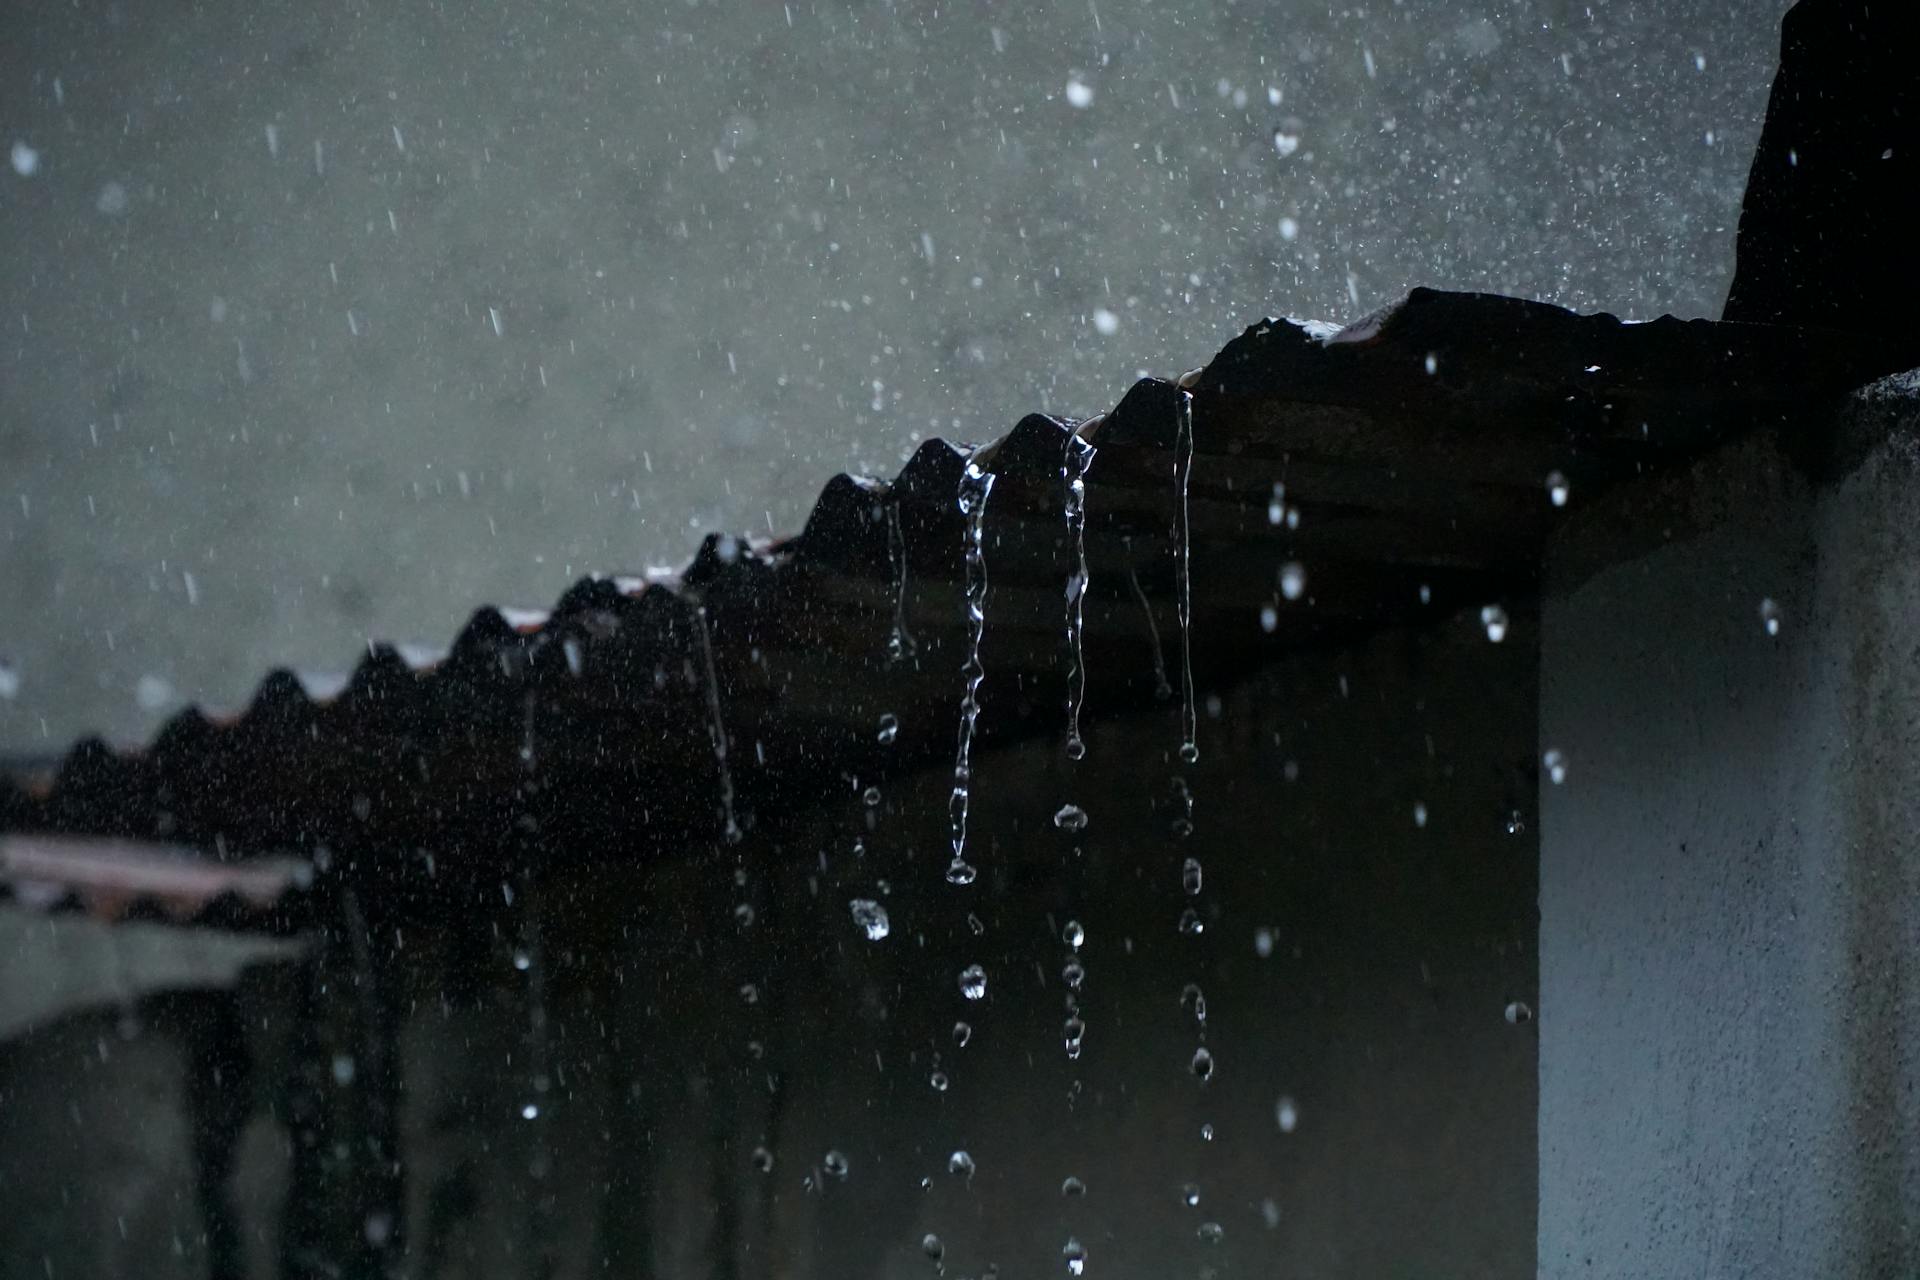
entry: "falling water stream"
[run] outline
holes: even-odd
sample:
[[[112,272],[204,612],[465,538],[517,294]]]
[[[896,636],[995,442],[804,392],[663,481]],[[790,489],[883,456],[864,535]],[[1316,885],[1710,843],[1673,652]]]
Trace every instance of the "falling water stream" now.
[[[917,645],[907,626],[906,610],[908,566],[899,497],[893,496],[885,503],[889,555],[894,585],[894,615],[888,650],[890,658],[897,662],[916,653]]]
[[[976,871],[964,858],[970,800],[972,743],[979,712],[978,691],[985,674],[981,654],[988,583],[983,540],[986,509],[995,476],[969,461],[959,487],[958,504],[966,523],[964,545],[968,650],[963,668],[964,690],[960,711],[953,785],[949,809],[953,857],[946,875],[950,883],[971,884]]]
[[[742,839],[742,832],[736,820],[734,805],[734,791],[728,759],[726,733],[706,611],[704,605],[695,610],[695,622],[703,662],[709,714],[709,733],[718,770],[720,799],[724,821],[724,833],[727,843],[736,844]]]
[[[1066,437],[1061,474],[1066,483],[1065,524],[1073,548],[1074,566],[1066,585],[1066,634],[1068,653],[1067,734],[1065,748],[1068,759],[1081,760],[1086,750],[1080,731],[1080,717],[1085,695],[1086,677],[1083,650],[1083,602],[1090,581],[1085,544],[1085,475],[1097,450],[1070,430]]]
[[[1188,490],[1193,463],[1194,449],[1191,394],[1181,390],[1178,394],[1176,413],[1175,481],[1177,493],[1174,548],[1181,653],[1183,705],[1182,716],[1183,741],[1179,751],[1182,761],[1195,763],[1199,756],[1191,655],[1190,528],[1189,521]]]

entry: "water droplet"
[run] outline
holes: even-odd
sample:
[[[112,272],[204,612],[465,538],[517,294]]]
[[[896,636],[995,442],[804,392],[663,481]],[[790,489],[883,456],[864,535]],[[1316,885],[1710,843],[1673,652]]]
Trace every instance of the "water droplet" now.
[[[945,1092],[949,1087],[950,1082],[948,1077],[944,1072],[936,1070],[929,1077],[930,1086],[937,1092]]]
[[[850,1166],[848,1159],[840,1150],[830,1150],[824,1155],[822,1163],[825,1172],[836,1179],[843,1180],[849,1176]]]
[[[956,1046],[964,1048],[969,1042],[973,1032],[970,1024],[964,1021],[956,1021],[952,1030],[952,1038]]]
[[[1198,936],[1204,933],[1205,926],[1198,913],[1195,909],[1189,907],[1182,912],[1179,918],[1177,928],[1182,935],[1191,936]]]
[[[1091,316],[1092,323],[1097,332],[1103,336],[1111,336],[1118,332],[1120,325],[1119,317],[1112,311],[1103,307],[1094,309]]]
[[[539,1108],[537,1104],[530,1102],[523,1105],[520,1111],[522,1118],[530,1121],[538,1117],[539,1113]]]
[[[862,798],[865,805],[870,808],[879,806],[882,799],[882,792],[878,786],[869,786],[864,790]]]
[[[1267,512],[1270,525],[1278,526],[1283,523],[1287,509],[1285,501],[1286,491],[1284,483],[1276,481],[1272,486],[1272,492]]]
[[[40,152],[22,140],[15,140],[11,147],[10,160],[14,170],[20,177],[30,177],[37,172],[40,161]]]
[[[929,1233],[923,1236],[922,1245],[922,1250],[929,1259],[937,1263],[944,1257],[945,1246],[937,1235]]]
[[[1275,934],[1271,928],[1263,926],[1256,929],[1254,933],[1254,948],[1257,956],[1262,959],[1270,958],[1273,952],[1275,944]]]
[[[1174,475],[1177,501],[1173,551],[1177,593],[1176,602],[1181,644],[1182,696],[1182,744],[1179,750],[1180,758],[1187,763],[1196,763],[1199,757],[1191,651],[1191,531],[1188,495],[1194,460],[1194,443],[1191,393],[1179,392],[1176,404]]]
[[[989,585],[984,546],[984,520],[995,476],[969,461],[961,478],[956,502],[966,521],[963,548],[965,571],[968,644],[966,660],[962,667],[963,683],[952,790],[949,802],[949,823],[953,857],[947,880],[956,884],[972,883],[972,869],[963,862],[970,805],[971,749],[979,712],[979,690],[986,672],[981,657]],[[964,867],[964,878],[955,878]]]
[[[1224,1237],[1224,1229],[1219,1223],[1210,1221],[1202,1223],[1197,1229],[1196,1235],[1201,1242],[1211,1245],[1218,1245]]]
[[[1424,802],[1416,802],[1413,808],[1413,819],[1416,827],[1424,828],[1428,820],[1428,809]]]
[[[516,970],[524,972],[531,967],[531,956],[524,950],[516,950],[513,956],[513,965]]]
[[[947,1166],[949,1174],[971,1179],[976,1171],[976,1162],[969,1152],[963,1149],[952,1151]]]
[[[1543,756],[1543,764],[1546,769],[1550,782],[1555,785],[1564,784],[1567,774],[1567,762],[1564,753],[1557,748],[1547,749]]]
[[[1214,1060],[1209,1050],[1203,1046],[1196,1049],[1192,1057],[1190,1065],[1193,1074],[1204,1083],[1210,1079],[1214,1069]]]
[[[1505,639],[1509,626],[1509,619],[1505,610],[1499,605],[1487,605],[1480,610],[1480,619],[1490,642],[1499,643]]]
[[[1084,1195],[1086,1190],[1085,1184],[1079,1177],[1070,1175],[1063,1180],[1061,1187],[1061,1195],[1069,1197]]]
[[[960,991],[965,998],[972,1001],[980,1000],[985,996],[987,988],[987,977],[983,967],[975,963],[966,967],[959,976],[958,982]]]
[[[1068,104],[1077,109],[1089,108],[1094,99],[1094,89],[1077,76],[1073,76],[1068,81],[1065,90],[1065,97]]]
[[[1515,809],[1510,811],[1506,824],[1506,832],[1511,836],[1518,836],[1526,833],[1527,825],[1524,816],[1520,810]]]
[[[1077,805],[1065,804],[1055,814],[1053,820],[1055,826],[1063,830],[1076,833],[1085,829],[1089,821],[1087,813]]]
[[[1189,896],[1200,894],[1203,884],[1203,870],[1199,860],[1189,857],[1184,860],[1182,870],[1182,887]]]
[[[869,941],[880,941],[890,934],[890,921],[886,908],[875,900],[858,898],[850,901],[850,910],[855,923],[861,927]]]
[[[739,996],[746,1005],[757,1005],[760,993],[757,984],[750,982],[742,983],[739,989]]]
[[[983,935],[986,930],[986,925],[976,913],[970,911],[966,917],[966,921],[970,929],[975,936]]]
[[[978,871],[970,864],[961,859],[956,858],[949,865],[945,874],[946,879],[951,885],[964,886],[974,883]]]
[[[1304,595],[1307,580],[1305,568],[1299,562],[1286,562],[1279,571],[1279,584],[1283,597],[1290,601],[1297,601]]]
[[[1534,1016],[1531,1008],[1525,1001],[1516,1001],[1508,1003],[1503,1014],[1508,1023],[1516,1025],[1522,1025],[1530,1022]]]
[[[1269,1230],[1277,1229],[1281,1219],[1280,1209],[1276,1201],[1270,1197],[1263,1199],[1260,1206],[1263,1221]]]
[[[1278,612],[1273,604],[1264,604],[1260,612],[1260,622],[1264,632],[1271,634],[1277,629],[1278,621]]]
[[[1759,615],[1766,633],[1771,636],[1777,636],[1780,632],[1782,620],[1782,612],[1778,604],[1771,597],[1762,599],[1759,606]]]
[[[1296,1131],[1298,1123],[1298,1113],[1296,1103],[1292,1097],[1283,1095],[1276,1101],[1275,1114],[1277,1126],[1282,1133],[1290,1134]]]
[[[1207,1019],[1207,1006],[1205,997],[1200,987],[1194,983],[1187,983],[1183,988],[1180,995],[1180,1004],[1183,1009],[1191,1009],[1198,1023],[1204,1027]]]
[[[1085,938],[1084,929],[1078,920],[1069,920],[1065,926],[1062,933],[1063,941],[1070,947],[1077,951],[1083,946]]]
[[[1061,1250],[1069,1276],[1081,1276],[1086,1271],[1087,1250],[1076,1238],[1070,1237]]]
[[[1570,485],[1565,475],[1557,470],[1548,473],[1545,483],[1550,502],[1556,508],[1566,506],[1570,493]]]
[[[334,1057],[332,1063],[332,1074],[337,1085],[344,1087],[352,1083],[356,1075],[356,1063],[354,1058],[349,1055],[341,1054]]]
[[[1085,969],[1077,959],[1070,959],[1064,964],[1061,975],[1063,981],[1071,990],[1078,990],[1084,981],[1085,975]]]
[[[1199,758],[1199,752],[1196,742],[1185,742],[1180,748],[1180,758],[1187,763],[1195,763]]]
[[[1273,144],[1278,155],[1282,158],[1292,157],[1298,150],[1301,142],[1300,132],[1285,127],[1275,128],[1272,136]]]
[[[1211,1122],[1202,1124],[1200,1132],[1203,1141],[1210,1142],[1214,1140],[1215,1134],[1215,1129]]]
[[[383,1248],[391,1238],[394,1219],[391,1214],[384,1212],[375,1212],[368,1215],[363,1222],[363,1236],[367,1243],[376,1249]]]
[[[880,718],[876,738],[880,743],[889,745],[895,742],[899,729],[899,722],[896,716],[890,713],[884,715]]]
[[[764,1174],[769,1173],[774,1169],[775,1160],[772,1152],[766,1146],[756,1146],[753,1150],[750,1157],[752,1167],[758,1172]]]
[[[1069,1059],[1077,1059],[1081,1051],[1085,1033],[1085,1023],[1075,1015],[1066,1019],[1063,1025],[1063,1046]]]
[[[1427,375],[1432,376],[1437,374],[1438,368],[1438,361],[1437,354],[1433,352],[1429,352],[1425,357],[1424,368]]]

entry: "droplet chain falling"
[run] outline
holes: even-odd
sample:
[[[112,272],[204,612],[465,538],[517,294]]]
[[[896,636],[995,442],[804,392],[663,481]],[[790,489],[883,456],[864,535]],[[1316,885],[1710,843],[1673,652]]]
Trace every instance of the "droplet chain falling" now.
[[[1085,745],[1080,732],[1080,716],[1085,697],[1086,677],[1083,652],[1083,602],[1090,580],[1085,544],[1085,475],[1097,450],[1070,430],[1066,437],[1061,474],[1066,483],[1065,524],[1075,559],[1066,587],[1066,635],[1068,654],[1067,735],[1065,749],[1068,759],[1079,760],[1085,756]]]
[[[1197,726],[1191,656],[1190,532],[1188,494],[1194,451],[1191,394],[1179,390],[1176,408],[1176,446],[1174,464],[1176,492],[1176,510],[1174,532],[1174,552],[1181,653],[1183,702],[1181,759],[1189,764],[1198,761]]]
[[[952,858],[947,874],[948,881],[961,885],[972,882],[974,870],[964,859],[969,811],[971,776],[970,754],[979,711],[978,692],[985,673],[981,657],[988,583],[983,537],[986,507],[996,476],[970,461],[960,482],[957,503],[965,521],[964,546],[968,648],[963,668],[964,690],[960,713],[953,785],[949,808]]]
[[[709,733],[718,769],[721,806],[724,820],[724,836],[728,844],[736,844],[743,838],[734,812],[734,790],[729,767],[726,734],[705,606],[695,609],[695,623],[703,661],[709,714]]]

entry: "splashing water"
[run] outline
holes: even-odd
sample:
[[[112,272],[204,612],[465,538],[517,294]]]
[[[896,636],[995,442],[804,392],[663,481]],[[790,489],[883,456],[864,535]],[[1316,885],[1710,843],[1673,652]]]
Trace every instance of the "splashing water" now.
[[[970,753],[979,711],[978,691],[986,673],[980,657],[988,586],[983,536],[986,508],[995,477],[971,461],[962,476],[957,502],[967,524],[964,542],[968,652],[962,671],[965,682],[958,733],[953,786],[949,809],[953,858],[946,877],[953,884],[968,884],[974,873],[964,857],[970,801],[971,772]]]
[[[720,802],[724,819],[724,835],[728,844],[737,844],[742,838],[742,832],[736,820],[734,809],[734,790],[730,771],[725,727],[706,611],[702,605],[695,612],[695,621],[705,673],[709,715],[709,733],[719,775]]]
[[[1066,586],[1066,635],[1068,651],[1067,737],[1065,751],[1069,759],[1078,760],[1084,757],[1086,748],[1078,726],[1085,696],[1086,676],[1082,645],[1084,596],[1090,581],[1084,538],[1085,520],[1085,474],[1097,450],[1070,431],[1066,439],[1061,474],[1066,483],[1065,524],[1074,552],[1075,564]]]
[[[893,498],[885,504],[889,555],[894,584],[894,617],[888,647],[890,660],[897,662],[915,654],[917,645],[906,624],[906,604],[908,567],[905,542],[898,498]]]
[[[1191,763],[1198,761],[1197,726],[1191,658],[1190,527],[1189,519],[1188,492],[1194,454],[1191,393],[1181,391],[1177,402],[1175,476],[1177,502],[1174,532],[1174,551],[1181,650],[1183,702],[1181,760]]]

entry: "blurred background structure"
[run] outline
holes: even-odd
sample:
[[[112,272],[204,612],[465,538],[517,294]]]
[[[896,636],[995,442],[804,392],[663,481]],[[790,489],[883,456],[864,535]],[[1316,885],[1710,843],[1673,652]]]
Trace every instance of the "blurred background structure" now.
[[[1029,410],[1088,413],[1110,406],[1138,373],[1176,374],[1265,312],[1349,320],[1417,285],[1490,290],[1638,317],[1717,314],[1731,273],[1738,204],[1766,99],[1784,0],[1319,4],[1093,0],[1043,5],[862,2],[297,6],[210,4],[9,6],[0,18],[0,295],[0,752],[51,754],[85,731],[138,741],[187,701],[237,706],[272,665],[344,671],[374,636],[443,646],[481,600],[544,605],[583,571],[685,563],[703,531],[793,532],[827,476],[847,466],[890,475],[921,438],[992,438]]]

